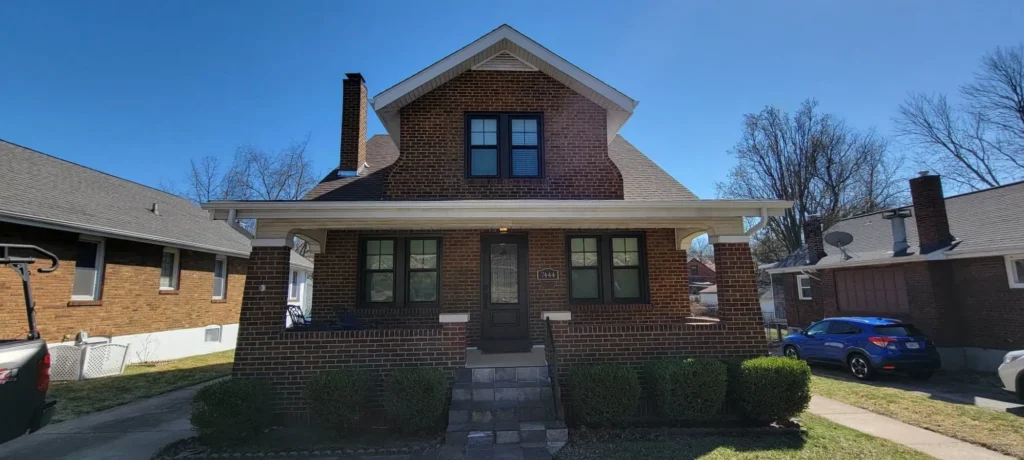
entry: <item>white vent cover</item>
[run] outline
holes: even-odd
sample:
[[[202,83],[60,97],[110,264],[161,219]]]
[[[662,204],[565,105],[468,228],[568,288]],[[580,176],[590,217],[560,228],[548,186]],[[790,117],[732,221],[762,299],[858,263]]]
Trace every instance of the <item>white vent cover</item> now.
[[[501,51],[482,62],[472,67],[472,70],[510,71],[537,71],[538,68],[524,61],[511,53],[507,51]]]

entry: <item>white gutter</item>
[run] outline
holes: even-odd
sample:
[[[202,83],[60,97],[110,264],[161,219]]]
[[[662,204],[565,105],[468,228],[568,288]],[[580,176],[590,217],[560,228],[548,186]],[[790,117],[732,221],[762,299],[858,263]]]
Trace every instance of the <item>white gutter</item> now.
[[[765,227],[768,221],[769,215],[768,208],[762,206],[760,214],[760,219],[757,224],[753,226],[745,232],[745,236],[750,237]]]
[[[410,228],[490,228],[499,227],[570,228],[640,226],[656,228],[679,228],[691,225],[696,221],[723,220],[761,215],[763,220],[752,230],[756,231],[766,221],[764,216],[781,216],[793,203],[785,201],[728,200],[631,201],[615,200],[455,200],[449,201],[386,201],[364,202],[310,201],[223,201],[204,203],[202,207],[211,212],[212,219],[225,220],[234,217],[240,219],[266,219],[270,221],[321,221],[314,224],[326,228],[400,228],[403,224]]]

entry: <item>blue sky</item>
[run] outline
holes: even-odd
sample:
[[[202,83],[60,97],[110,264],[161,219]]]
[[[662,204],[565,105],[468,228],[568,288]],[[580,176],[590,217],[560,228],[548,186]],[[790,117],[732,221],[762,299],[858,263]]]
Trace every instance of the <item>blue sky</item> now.
[[[340,90],[344,72],[362,72],[373,96],[505,22],[641,103],[621,133],[702,198],[712,198],[734,161],[727,153],[739,137],[741,116],[771,104],[793,110],[804,98],[817,97],[823,109],[845,118],[851,125],[888,134],[897,107],[909,91],[952,93],[973,74],[980,56],[996,46],[1024,42],[1024,1],[872,1],[586,2],[518,2],[220,1],[4,1],[0,10],[0,138],[152,186],[184,178],[189,158],[215,154],[229,160],[236,146],[247,142],[275,150],[310,133],[310,153],[323,172],[338,164]],[[383,133],[380,122],[371,114],[369,133]]]

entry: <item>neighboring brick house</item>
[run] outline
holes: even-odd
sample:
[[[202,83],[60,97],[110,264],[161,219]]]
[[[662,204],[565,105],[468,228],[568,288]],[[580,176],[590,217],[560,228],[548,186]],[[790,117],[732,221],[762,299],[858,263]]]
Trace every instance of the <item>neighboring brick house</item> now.
[[[695,257],[691,257],[687,262],[687,266],[689,286],[689,291],[691,295],[698,295],[704,290],[715,284],[715,266],[713,261],[702,261]]]
[[[256,218],[258,222],[243,303],[234,375],[268,377],[275,386],[279,411],[298,415],[305,409],[300,388],[310,376],[329,368],[365,367],[379,375],[413,364],[443,368],[455,379],[469,365],[474,378],[500,378],[503,373],[485,374],[485,368],[545,366],[545,354],[557,347],[560,374],[576,363],[611,361],[634,364],[669,356],[753,356],[767,353],[745,217],[780,216],[791,202],[700,200],[617,133],[638,103],[505,25],[372,98],[370,104],[388,132],[366,139],[367,89],[361,74],[347,74],[343,87],[340,165],[302,200],[289,202],[234,201],[204,203],[215,219]],[[315,254],[312,328],[287,330],[279,319],[285,303],[284,265],[293,235],[308,241]],[[707,232],[714,247],[720,307],[718,321],[689,319],[687,252],[692,239]],[[365,324],[334,331],[338,315],[353,315]],[[468,394],[455,392],[456,403]]]
[[[132,361],[172,359],[234,348],[249,249],[249,239],[223,222],[211,221],[208,214],[185,199],[0,140],[0,243],[32,244],[57,255],[60,261],[56,272],[31,274],[37,322],[42,338],[51,343],[74,341],[79,332],[111,338],[114,343],[130,344],[129,357]],[[21,278],[12,270],[0,267],[0,338],[17,337],[27,332]]]
[[[820,218],[809,218],[805,227],[805,247],[767,270],[772,274],[777,309],[785,308],[790,326],[805,327],[810,323],[830,316],[873,316],[890,317],[913,322],[939,346],[945,367],[994,370],[1007,350],[1024,349],[1024,245],[1021,228],[1024,216],[1024,182],[944,198],[940,176],[924,174],[909,181],[913,206],[844,219],[822,233]],[[824,242],[829,234],[847,232],[853,240],[843,251]]]

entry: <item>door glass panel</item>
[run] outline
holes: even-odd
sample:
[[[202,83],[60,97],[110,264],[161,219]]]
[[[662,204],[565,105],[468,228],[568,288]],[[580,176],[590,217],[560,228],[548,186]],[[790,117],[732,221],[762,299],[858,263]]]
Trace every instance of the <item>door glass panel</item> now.
[[[515,304],[519,302],[518,268],[517,245],[505,243],[503,244],[491,244],[490,251],[490,302],[496,304]]]

